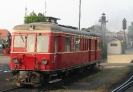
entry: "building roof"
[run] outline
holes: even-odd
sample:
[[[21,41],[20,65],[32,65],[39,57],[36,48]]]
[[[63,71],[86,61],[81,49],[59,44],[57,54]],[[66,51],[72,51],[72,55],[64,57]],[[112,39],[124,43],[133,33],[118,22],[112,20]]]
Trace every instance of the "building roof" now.
[[[123,42],[115,38],[112,38],[112,39],[108,41],[108,43],[112,41],[118,41],[122,43]]]
[[[5,38],[8,34],[9,33],[10,35],[10,32],[6,29],[0,29],[0,39],[1,39]]]

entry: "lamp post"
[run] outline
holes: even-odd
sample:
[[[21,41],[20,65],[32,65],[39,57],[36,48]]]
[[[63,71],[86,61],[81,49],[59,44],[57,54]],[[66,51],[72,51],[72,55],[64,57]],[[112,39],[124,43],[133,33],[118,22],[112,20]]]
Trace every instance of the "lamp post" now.
[[[124,50],[127,48],[126,43],[126,36],[125,35],[126,23],[127,22],[125,18],[124,18],[122,22],[124,23],[122,24],[124,32],[123,33],[123,40]]]

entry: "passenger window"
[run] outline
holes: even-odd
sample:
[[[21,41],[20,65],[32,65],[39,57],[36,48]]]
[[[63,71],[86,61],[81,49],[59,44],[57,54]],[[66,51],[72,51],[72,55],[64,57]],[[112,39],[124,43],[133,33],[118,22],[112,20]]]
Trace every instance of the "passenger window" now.
[[[97,47],[98,45],[98,49],[101,49],[101,44],[99,40],[98,41],[97,45],[98,43]]]
[[[70,37],[66,37],[65,40],[65,50],[66,52],[70,52],[70,39],[71,41]]]
[[[71,37],[71,51],[75,51],[75,37]]]
[[[80,38],[76,38],[76,51],[80,51]]]
[[[88,51],[89,49],[89,38],[88,40]]]

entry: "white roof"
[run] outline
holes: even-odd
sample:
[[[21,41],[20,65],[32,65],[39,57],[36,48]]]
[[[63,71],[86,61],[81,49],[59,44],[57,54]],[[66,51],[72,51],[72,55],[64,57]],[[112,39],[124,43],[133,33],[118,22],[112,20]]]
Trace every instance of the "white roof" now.
[[[18,25],[14,27],[12,32],[22,32],[26,31],[29,32],[27,31],[38,32],[36,31],[43,32],[61,32],[75,34],[82,35],[91,36],[95,36],[99,37],[100,35],[96,33],[92,33],[83,31],[76,29],[73,27],[66,26],[62,26],[58,24],[49,23],[45,22],[40,22],[36,23],[32,23],[28,24]],[[30,26],[33,26],[34,28],[34,30],[30,30]]]

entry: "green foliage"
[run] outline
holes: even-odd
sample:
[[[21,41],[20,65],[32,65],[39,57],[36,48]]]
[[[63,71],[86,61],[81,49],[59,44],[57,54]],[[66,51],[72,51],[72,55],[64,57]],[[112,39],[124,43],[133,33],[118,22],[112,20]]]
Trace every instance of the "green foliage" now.
[[[24,18],[24,24],[26,24],[36,22],[45,22],[46,20],[46,16],[45,18],[44,14],[39,13],[38,16],[34,11],[32,12],[28,15],[27,14]]]
[[[94,30],[94,25],[92,26],[87,28],[87,32],[90,32],[90,30]]]
[[[39,13],[38,16],[38,22],[46,22],[46,18],[43,14]]]
[[[2,38],[0,41],[0,44],[3,44],[4,42],[4,40]]]
[[[131,22],[131,24],[128,28],[128,36],[133,42],[133,22]]]
[[[101,30],[101,27],[97,25],[93,25],[93,26],[87,28],[87,31],[90,32],[91,30],[95,30],[93,31],[97,30]]]

